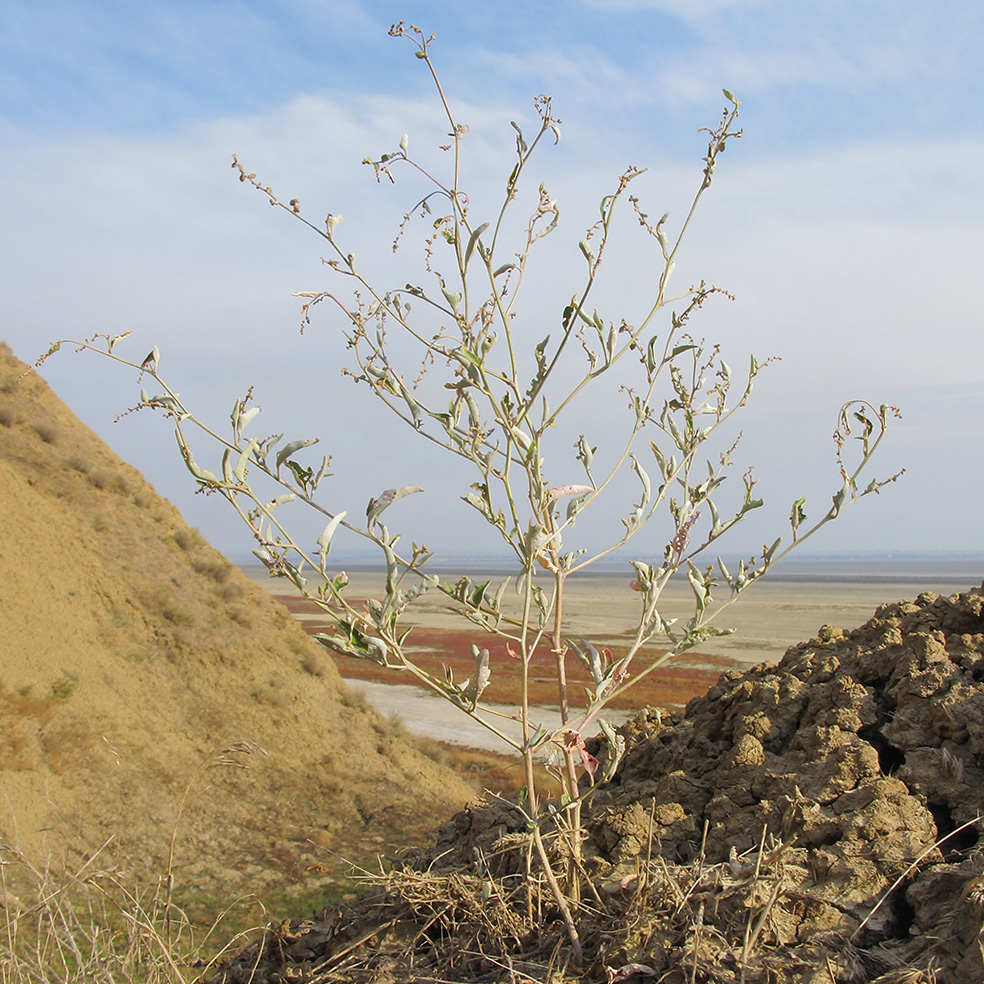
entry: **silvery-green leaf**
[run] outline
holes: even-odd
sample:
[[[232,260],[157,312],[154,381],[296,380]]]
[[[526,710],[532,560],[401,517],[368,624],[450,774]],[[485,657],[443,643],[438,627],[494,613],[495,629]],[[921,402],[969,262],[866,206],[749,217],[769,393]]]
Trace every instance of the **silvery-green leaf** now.
[[[614,776],[618,766],[625,752],[626,744],[624,738],[615,731],[610,724],[602,719],[599,719],[599,725],[608,743],[609,751],[603,770],[601,780],[606,783]]]
[[[265,504],[263,507],[264,512],[269,513],[283,505],[296,499],[295,493],[286,493],[276,497]]]
[[[699,614],[703,613],[707,604],[711,599],[709,590],[705,584],[702,575],[692,562],[688,559],[687,563],[688,565],[687,577],[695,597],[697,610]]]
[[[240,433],[261,411],[261,406],[254,406],[240,413],[239,418],[239,429]]]
[[[502,598],[511,579],[511,577],[506,577],[504,581],[500,584],[495,593],[492,605],[493,608],[498,611],[500,609]]]
[[[108,340],[108,350],[110,354],[117,344],[131,335],[132,331],[129,330],[111,337]]]
[[[302,574],[300,567],[296,567],[285,560],[283,560],[282,566],[287,576],[301,592],[305,591],[307,580]]]
[[[529,576],[527,572],[523,571],[517,578],[515,584],[515,591],[518,596],[523,597],[525,594],[527,583]]]
[[[725,580],[730,583],[732,580],[730,573],[722,558],[717,556],[717,564]]]
[[[242,453],[241,453],[233,470],[234,477],[240,483],[245,482],[246,472],[246,467],[251,454],[257,446],[257,442],[252,438]]]
[[[604,681],[605,669],[601,655],[595,646],[586,640],[582,639],[580,644],[569,641],[569,646],[584,666],[589,670],[596,685],[600,685]]]
[[[492,514],[484,498],[473,492],[469,492],[461,499],[480,512],[485,518],[491,522],[493,518]]]
[[[463,259],[464,268],[467,269],[470,257],[483,232],[489,227],[489,223],[485,222],[474,230],[471,234],[467,243]]]
[[[575,519],[586,500],[586,495],[578,495],[571,499],[567,506],[565,513],[565,517],[566,521],[573,525]]]
[[[475,671],[465,685],[458,689],[458,693],[468,705],[468,710],[474,711],[481,696],[490,681],[489,650],[484,648],[479,650],[477,646],[472,645],[472,655],[475,662]]]
[[[661,422],[668,431],[680,450],[685,450],[685,444],[683,436],[673,416],[668,407],[665,407],[661,417]]]
[[[531,444],[531,440],[521,428],[510,425],[509,430],[511,436],[524,452],[529,450]]]
[[[339,525],[347,514],[346,511],[341,511],[330,520],[318,538],[317,543],[318,547],[322,573],[324,573],[326,564],[326,560],[330,547],[331,540]]]
[[[643,496],[639,508],[644,509],[649,502],[651,497],[651,484],[649,476],[638,461],[634,454],[629,454],[633,470],[638,475],[643,487]]]
[[[381,493],[379,497],[371,499],[368,504],[366,512],[369,526],[376,521],[379,515],[394,502],[408,495],[425,491],[421,487],[413,486],[405,486],[400,488],[388,489]]]
[[[535,750],[543,745],[550,737],[550,732],[545,727],[539,726],[536,730],[529,738],[524,747],[525,750]]]
[[[806,516],[804,508],[806,498],[804,496],[799,498],[794,502],[791,510],[790,519],[791,526],[795,534],[802,522],[806,521]]]
[[[669,263],[661,275],[659,283],[659,292],[661,296],[664,293],[666,286],[675,267],[675,263]]]
[[[712,539],[716,537],[725,530],[720,523],[718,511],[713,501],[709,498],[706,499],[711,514],[712,526],[709,535]]]
[[[327,456],[323,457],[321,466],[312,483],[312,490],[316,490],[324,478],[329,474],[327,470],[331,461]]]
[[[210,471],[200,468],[195,461],[190,448],[183,438],[180,432],[176,431],[176,436],[180,451],[188,469],[196,479],[206,484],[213,485],[217,485],[221,482],[216,475]]]
[[[276,466],[278,470],[283,462],[297,451],[301,449],[315,444],[319,442],[320,438],[313,438],[311,439],[301,439],[290,442],[279,451],[276,457]]]
[[[188,415],[182,409],[174,397],[167,394],[158,394],[149,398],[146,402],[151,405],[160,406],[173,413],[181,419],[186,419]]]
[[[517,145],[522,154],[526,154],[528,147],[523,137],[522,132],[518,124],[513,121],[509,124],[513,127],[517,134]]]
[[[668,241],[662,227],[669,217],[669,213],[665,213],[661,218],[655,228],[656,234],[665,258],[668,256]]]

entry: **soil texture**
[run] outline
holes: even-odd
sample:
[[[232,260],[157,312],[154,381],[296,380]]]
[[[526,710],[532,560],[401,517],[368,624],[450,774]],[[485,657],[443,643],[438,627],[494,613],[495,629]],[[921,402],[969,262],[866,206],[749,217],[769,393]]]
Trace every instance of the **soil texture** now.
[[[522,814],[501,799],[474,803],[443,826],[435,843],[408,856],[355,904],[324,910],[310,920],[274,925],[211,978],[217,984],[295,982],[551,981],[784,984],[852,984],[856,982],[970,984],[984,981],[984,845],[980,840],[984,800],[984,592],[976,589],[949,598],[930,594],[879,608],[868,622],[850,633],[825,625],[814,639],[789,649],[779,664],[728,672],[680,716],[649,710],[621,729],[629,748],[613,779],[587,798],[581,903],[575,913],[584,959],[576,968],[567,932],[532,862]]]

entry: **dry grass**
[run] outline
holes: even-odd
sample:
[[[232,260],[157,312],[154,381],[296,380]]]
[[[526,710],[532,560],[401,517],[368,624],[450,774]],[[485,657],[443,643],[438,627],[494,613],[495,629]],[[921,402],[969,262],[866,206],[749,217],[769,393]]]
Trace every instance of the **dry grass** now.
[[[610,882],[596,881],[580,907],[578,922],[585,955],[584,967],[573,967],[565,931],[546,884],[523,863],[525,838],[517,834],[503,839],[501,852],[520,856],[502,865],[512,874],[491,874],[501,859],[491,855],[464,869],[443,870],[430,864],[414,871],[415,861],[384,875],[364,873],[371,890],[350,908],[325,909],[318,918],[271,926],[243,952],[221,962],[219,973],[205,979],[214,984],[261,984],[288,979],[311,984],[335,984],[389,980],[537,982],[543,984],[650,978],[688,984],[696,980],[736,980],[735,969],[756,971],[749,980],[758,980],[766,938],[760,934],[782,881],[781,859],[773,851],[738,873],[727,865],[669,865],[662,859],[641,860],[633,873]],[[705,913],[712,904],[730,913],[728,929],[705,927]],[[713,971],[728,966],[730,973],[719,979]]]
[[[816,933],[809,939],[782,942],[782,908],[801,900],[786,872],[786,846],[764,837],[756,850],[719,864],[706,864],[702,855],[688,864],[672,864],[652,850],[630,869],[588,880],[576,915],[585,960],[575,967],[564,926],[545,882],[523,860],[530,855],[525,834],[503,835],[493,850],[463,867],[441,868],[442,857],[411,855],[394,870],[382,874],[365,871],[361,879],[369,890],[350,906],[328,907],[312,919],[270,924],[247,948],[219,960],[216,971],[202,976],[208,984],[344,984],[402,981],[433,982],[509,982],[513,984],[612,984],[619,981],[655,980],[665,984],[799,982],[876,982],[880,984],[932,984],[937,978],[931,962],[915,966],[888,947],[860,948],[840,933]]]
[[[227,911],[209,927],[198,930],[173,899],[173,877],[164,877],[154,886],[134,886],[126,873],[117,870],[108,859],[110,841],[101,849],[72,869],[58,869],[50,862],[40,867],[9,845],[0,845],[0,980],[5,984],[71,984],[96,981],[149,984],[185,984],[199,977],[226,950],[244,942],[239,934],[217,949]],[[241,900],[229,909],[250,907],[250,900]]]

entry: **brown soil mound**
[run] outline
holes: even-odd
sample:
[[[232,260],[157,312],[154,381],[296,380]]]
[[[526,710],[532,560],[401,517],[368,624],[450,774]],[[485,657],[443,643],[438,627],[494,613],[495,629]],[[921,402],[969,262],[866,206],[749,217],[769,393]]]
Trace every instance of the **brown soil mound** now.
[[[816,639],[788,650],[780,664],[725,674],[711,691],[668,720],[646,712],[624,730],[630,748],[614,779],[590,800],[585,850],[586,900],[577,915],[585,953],[584,970],[573,970],[564,930],[546,894],[525,875],[525,840],[518,812],[499,802],[473,805],[445,826],[435,847],[408,862],[352,908],[326,910],[317,919],[275,927],[214,978],[222,982],[326,981],[627,981],[845,984],[868,981],[967,984],[984,981],[984,844],[979,842],[984,795],[984,593],[978,590],[948,598],[922,594],[914,602],[883,606],[867,624],[849,634],[825,625]]]
[[[368,706],[341,683],[333,663],[284,610],[204,542],[134,469],[124,464],[53,395],[44,383],[0,345],[0,630],[0,844],[73,864],[109,839],[98,865],[116,864],[137,882],[163,873],[174,830],[177,886],[224,906],[243,891],[283,904],[283,891],[313,900],[334,890],[324,849],[363,859],[423,835],[474,793],[452,773],[407,746]]]

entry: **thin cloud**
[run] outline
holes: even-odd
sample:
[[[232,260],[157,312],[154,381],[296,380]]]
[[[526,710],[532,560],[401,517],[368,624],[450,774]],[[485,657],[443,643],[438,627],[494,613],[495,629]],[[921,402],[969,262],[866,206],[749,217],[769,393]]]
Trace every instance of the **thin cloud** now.
[[[689,21],[702,21],[723,11],[750,9],[759,8],[768,4],[769,0],[582,0],[582,5],[590,9],[623,13],[636,11],[653,10],[671,14]]]
[[[785,357],[756,387],[741,458],[771,468],[780,514],[803,491],[829,503],[831,425],[839,403],[860,395],[913,407],[893,436],[884,471],[910,466],[909,486],[892,487],[876,516],[825,542],[873,549],[924,544],[919,514],[945,467],[951,483],[975,488],[982,476],[966,447],[984,423],[977,397],[983,356],[975,259],[984,252],[984,199],[977,186],[984,145],[962,127],[973,113],[978,62],[966,59],[968,13],[954,27],[928,25],[918,4],[909,22],[883,5],[823,5],[829,24],[807,4],[604,3],[611,38],[627,37],[624,48],[590,33],[576,3],[561,38],[534,32],[505,52],[473,11],[447,29],[437,60],[449,64],[449,93],[457,118],[469,125],[463,172],[475,216],[494,210],[516,155],[512,119],[529,131],[532,94],[545,88],[567,122],[560,146],[546,148],[519,189],[521,221],[542,179],[563,208],[560,229],[538,246],[516,327],[537,340],[558,330],[559,311],[582,286],[584,262],[576,245],[625,163],[651,167],[631,185],[652,217],[670,211],[670,227],[682,221],[700,176],[705,137],[695,129],[717,118],[724,84],[743,96],[746,137],[728,150],[680,255],[673,290],[705,278],[737,293],[735,303],[718,296],[692,323],[694,333],[722,343],[736,373],[750,353]],[[361,158],[395,150],[404,132],[427,167],[444,168],[447,124],[409,47],[389,52],[394,71],[361,46],[370,26],[350,4],[327,35],[315,0],[269,7],[245,3],[239,29],[225,36],[211,14],[194,12],[173,37],[179,51],[116,33],[87,64],[88,30],[81,5],[77,46],[68,27],[51,32],[52,59],[64,50],[66,75],[39,89],[23,61],[6,76],[21,101],[28,91],[48,116],[0,120],[0,178],[6,191],[0,298],[6,333],[18,355],[31,360],[55,334],[134,330],[134,350],[160,346],[170,381],[212,420],[226,422],[233,399],[256,383],[265,431],[323,435],[339,471],[328,492],[337,506],[355,510],[388,485],[423,484],[429,493],[406,505],[429,543],[463,541],[471,516],[458,500],[471,478],[419,449],[339,373],[346,360],[339,317],[323,306],[302,338],[295,291],[332,284],[320,260],[328,247],[234,178],[231,152],[285,198],[297,196],[314,222],[330,211],[346,215],[339,234],[359,262],[390,286],[426,280],[417,245],[434,220],[414,217],[399,254],[389,250],[401,218],[421,196],[422,182],[408,170],[377,186]],[[62,396],[225,548],[245,552],[243,535],[185,481],[167,424],[142,413],[114,427],[113,417],[136,397],[131,379],[65,353],[45,370]],[[610,321],[644,310],[654,282],[653,247],[628,210],[621,215],[593,302]],[[959,415],[960,429],[941,426],[928,385],[965,385],[947,411]],[[662,13],[690,19],[659,46],[632,44]],[[78,125],[59,101],[77,78],[94,104]],[[966,546],[966,531],[936,516],[933,543]],[[610,437],[596,404],[587,404],[572,425]],[[216,32],[215,64],[191,68]],[[263,37],[270,18],[284,15],[280,26]],[[556,472],[577,471],[565,457]]]

